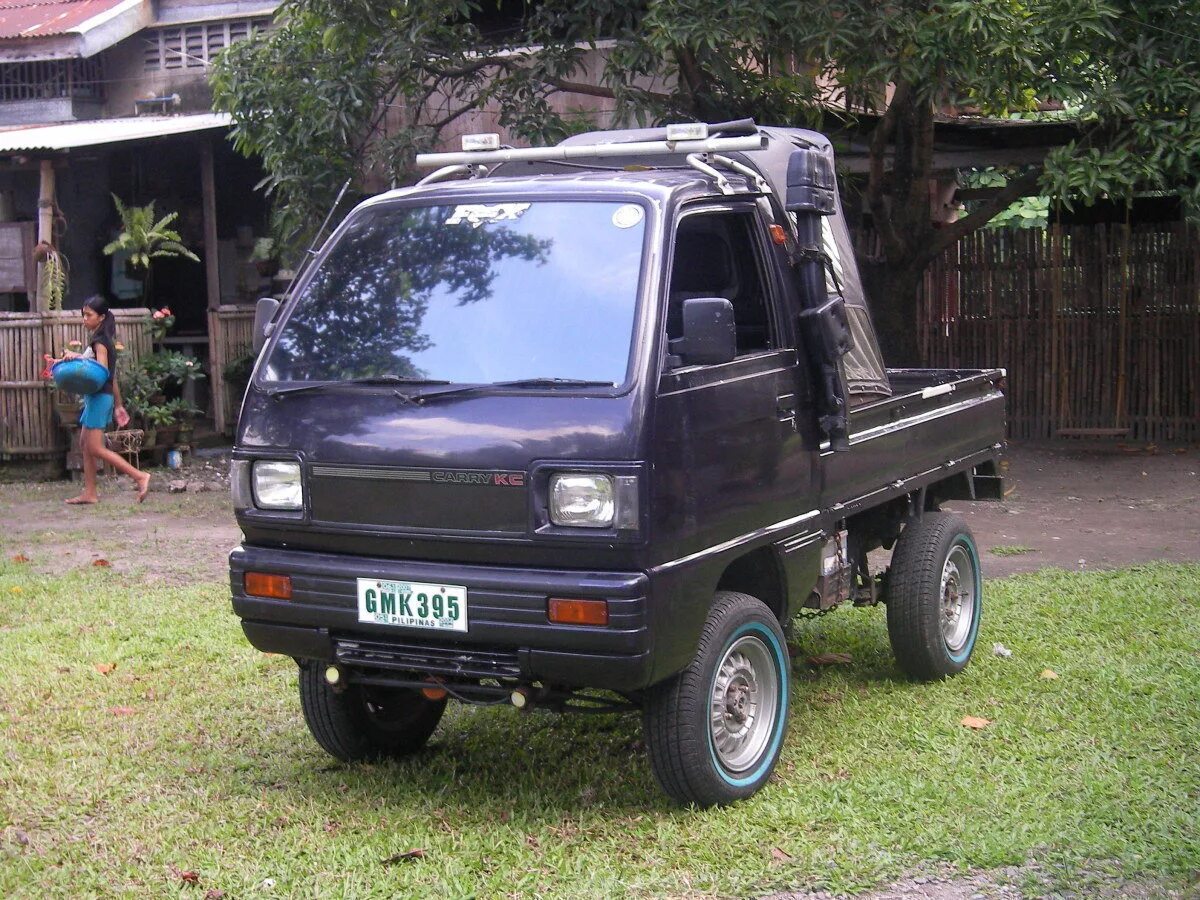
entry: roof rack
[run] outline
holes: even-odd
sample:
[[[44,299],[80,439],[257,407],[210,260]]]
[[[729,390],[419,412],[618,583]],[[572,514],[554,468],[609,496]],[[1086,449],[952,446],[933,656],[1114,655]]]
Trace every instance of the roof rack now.
[[[636,157],[748,151],[764,149],[767,140],[764,136],[756,134],[751,136],[672,141],[645,141],[621,143],[577,144],[538,148],[520,148],[420,154],[416,155],[416,166],[423,168],[456,165],[483,165],[508,162],[529,161],[567,161],[580,158],[611,157]]]
[[[702,123],[666,126],[667,140],[594,143],[575,143],[550,147],[520,148],[500,148],[498,135],[463,135],[463,152],[424,153],[416,155],[416,165],[422,168],[441,167],[420,180],[419,184],[427,184],[460,175],[478,177],[488,174],[486,166],[514,162],[568,162],[573,160],[602,158],[623,159],[670,156],[683,156],[685,164],[714,179],[722,193],[731,194],[736,190],[716,165],[745,176],[759,193],[770,193],[770,186],[758,171],[721,154],[761,150],[767,146],[767,137],[757,132],[731,137],[708,137],[708,127]],[[735,124],[753,126],[752,122]]]

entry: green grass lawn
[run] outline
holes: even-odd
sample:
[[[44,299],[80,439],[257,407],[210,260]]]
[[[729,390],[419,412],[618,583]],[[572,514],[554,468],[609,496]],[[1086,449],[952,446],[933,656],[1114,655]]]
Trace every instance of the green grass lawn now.
[[[892,661],[881,610],[847,611],[798,626],[799,653],[849,652],[853,663],[814,671],[798,662],[789,738],[774,782],[752,800],[731,808],[699,812],[668,807],[652,782],[635,716],[564,717],[452,705],[425,754],[393,765],[345,767],[319,752],[301,722],[292,661],[255,652],[246,644],[220,584],[150,589],[100,568],[44,579],[6,554],[0,562],[0,896],[227,896],[562,896],[755,895],[788,887],[861,888],[935,862],[991,868],[1021,862],[1032,852],[1065,878],[1089,860],[1120,861],[1123,873],[1182,880],[1197,865],[1200,825],[1200,566],[1149,565],[1111,573],[1044,573],[988,583],[979,652],[964,676],[935,685],[902,681]],[[964,715],[992,720],[982,731],[962,727]],[[990,653],[997,640],[1014,652],[1005,660]],[[387,861],[418,847],[424,858]]]

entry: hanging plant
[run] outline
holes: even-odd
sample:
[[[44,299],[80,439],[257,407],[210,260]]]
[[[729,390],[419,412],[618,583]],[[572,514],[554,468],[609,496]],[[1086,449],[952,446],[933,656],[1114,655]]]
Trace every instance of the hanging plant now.
[[[41,264],[38,288],[38,293],[46,298],[49,311],[61,311],[69,284],[69,265],[66,257],[49,242],[41,241],[34,248],[34,259]]]
[[[123,251],[126,255],[126,275],[132,279],[142,281],[142,299],[148,302],[152,300],[153,294],[151,280],[152,273],[151,262],[156,257],[183,257],[198,263],[199,257],[182,244],[180,233],[169,227],[178,216],[178,212],[171,212],[157,219],[154,200],[144,206],[125,205],[117,195],[111,194],[121,221],[121,230],[116,239],[103,247],[103,253],[108,256]]]

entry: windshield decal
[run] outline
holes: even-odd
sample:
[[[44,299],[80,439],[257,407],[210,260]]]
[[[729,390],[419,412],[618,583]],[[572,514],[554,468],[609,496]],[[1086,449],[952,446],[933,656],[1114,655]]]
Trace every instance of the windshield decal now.
[[[517,220],[530,208],[531,203],[507,203],[494,205],[474,204],[464,204],[456,206],[453,214],[444,221],[446,225],[468,224],[474,228],[479,228],[483,223]]]

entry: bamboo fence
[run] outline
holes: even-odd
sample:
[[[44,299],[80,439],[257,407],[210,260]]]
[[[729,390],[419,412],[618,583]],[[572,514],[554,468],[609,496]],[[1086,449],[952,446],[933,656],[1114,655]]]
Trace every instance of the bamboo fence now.
[[[210,367],[214,429],[219,433],[231,433],[240,409],[242,394],[228,383],[223,370],[231,363],[252,351],[254,307],[225,305],[209,311]]]
[[[43,354],[60,355],[71,340],[86,341],[87,334],[78,310],[47,313],[0,313],[0,461],[18,458],[43,459],[64,452],[65,446],[54,412],[56,393],[40,375],[44,367]],[[124,345],[122,360],[133,361],[150,352],[151,340],[148,326],[150,313],[147,309],[114,310],[117,321],[117,341]]]
[[[1008,370],[1009,435],[1021,439],[1100,437],[1172,442],[1200,441],[1200,234],[1181,222],[1140,225],[1054,226],[1049,229],[982,230],[968,236],[928,269],[921,307],[919,337],[925,365],[944,368],[1001,366]]]

